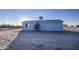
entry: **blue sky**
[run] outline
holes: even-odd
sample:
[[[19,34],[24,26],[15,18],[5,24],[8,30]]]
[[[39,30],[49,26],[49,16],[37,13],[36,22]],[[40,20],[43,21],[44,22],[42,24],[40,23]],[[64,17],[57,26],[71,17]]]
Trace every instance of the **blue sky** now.
[[[37,20],[39,16],[43,16],[45,20],[46,19],[60,19],[64,21],[64,23],[71,24],[79,24],[79,9],[0,9],[0,24],[2,24],[4,20],[5,25],[6,24],[14,24],[18,21],[22,20],[22,18],[33,19]]]

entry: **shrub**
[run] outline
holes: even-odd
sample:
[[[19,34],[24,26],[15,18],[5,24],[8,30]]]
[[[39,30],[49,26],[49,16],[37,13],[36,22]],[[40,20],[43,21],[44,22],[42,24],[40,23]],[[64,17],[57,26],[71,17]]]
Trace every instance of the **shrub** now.
[[[79,25],[76,25],[76,27],[79,27]]]

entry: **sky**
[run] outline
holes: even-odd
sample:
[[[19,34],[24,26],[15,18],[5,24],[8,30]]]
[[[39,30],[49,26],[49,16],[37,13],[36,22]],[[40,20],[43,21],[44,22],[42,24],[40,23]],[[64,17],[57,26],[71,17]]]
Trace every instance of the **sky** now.
[[[18,25],[20,21],[21,22],[27,20],[38,20],[39,18],[39,16],[43,16],[44,18],[44,20],[49,20],[50,19],[54,20],[55,19],[59,19],[64,21],[64,24],[68,24],[75,25],[79,24],[79,9],[0,9],[0,24],[3,24],[4,21],[4,24],[12,24],[10,25],[14,24],[13,25],[18,23]]]

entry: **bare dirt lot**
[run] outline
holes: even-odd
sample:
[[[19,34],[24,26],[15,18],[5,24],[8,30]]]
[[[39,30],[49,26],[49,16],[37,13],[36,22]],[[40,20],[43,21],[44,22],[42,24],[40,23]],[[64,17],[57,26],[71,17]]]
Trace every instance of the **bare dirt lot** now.
[[[10,29],[4,28],[6,29],[0,29],[0,50],[5,49],[17,36],[17,34],[20,32],[15,32],[20,30],[16,29]]]
[[[18,29],[13,29],[7,30],[3,29],[5,30],[0,30],[0,49],[13,50],[73,50],[77,49],[78,51],[79,47],[79,28],[65,28],[65,31],[59,32],[41,32],[27,31],[22,31]]]

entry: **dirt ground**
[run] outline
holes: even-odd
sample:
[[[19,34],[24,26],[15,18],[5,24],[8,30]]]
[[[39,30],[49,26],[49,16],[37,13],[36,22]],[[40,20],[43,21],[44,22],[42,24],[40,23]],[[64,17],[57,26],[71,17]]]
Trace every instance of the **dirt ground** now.
[[[78,51],[79,47],[79,28],[65,28],[65,31],[59,32],[41,32],[27,31],[22,31],[19,29],[12,29],[8,30],[6,29],[7,30],[3,29],[5,30],[0,30],[0,49],[2,50],[6,49],[4,50],[73,50],[77,49]]]
[[[0,29],[0,50],[2,50],[6,48],[17,36],[20,30],[18,29],[10,29],[4,28],[6,29]]]

